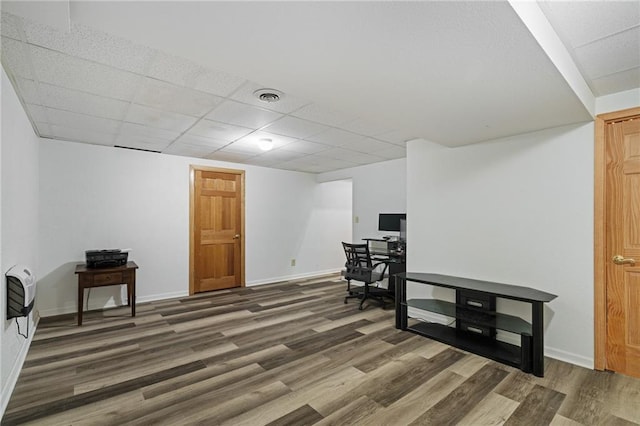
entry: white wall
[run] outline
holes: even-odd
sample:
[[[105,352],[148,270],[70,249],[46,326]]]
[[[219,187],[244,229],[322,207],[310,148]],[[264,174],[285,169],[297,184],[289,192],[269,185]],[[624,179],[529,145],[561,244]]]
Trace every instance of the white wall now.
[[[137,287],[138,302],[188,294],[189,222],[189,164],[246,169],[246,280],[248,285],[339,270],[342,264],[341,248],[337,245],[325,246],[317,230],[330,229],[335,221],[344,221],[345,198],[351,194],[340,193],[338,199],[341,210],[314,211],[327,205],[326,196],[311,174],[279,170],[60,141],[42,140],[40,150],[41,213],[40,218],[40,312],[42,316],[76,311],[76,278],[73,273],[75,264],[84,260],[84,250],[102,248],[133,248],[130,258],[139,264]],[[122,302],[119,297],[125,289],[107,287],[92,289],[89,302],[92,309]],[[291,267],[291,259],[296,259],[296,267]]]
[[[352,242],[359,242],[362,238],[373,237],[380,237],[390,232],[378,231],[378,213],[405,213],[407,202],[406,179],[406,159],[398,159],[357,167],[320,174],[317,179],[320,183],[340,179],[352,179],[353,185],[353,231]],[[412,219],[408,215],[407,220],[408,226]]]
[[[408,271],[434,272],[532,287],[557,294],[558,298],[547,305],[545,312],[545,351],[547,355],[590,367],[593,359],[593,123],[551,129],[491,142],[456,148],[435,147],[427,143],[411,142],[408,147],[408,216],[413,219],[408,220]],[[499,309],[530,319],[530,306],[519,302],[499,301]],[[424,290],[413,286],[410,296]]]
[[[1,388],[0,415],[3,413],[17,379],[29,346],[29,341],[18,334],[16,320],[6,320],[6,280],[4,275],[9,268],[18,263],[28,266],[38,275],[37,262],[38,208],[38,152],[39,142],[3,69],[1,80],[2,98],[1,119],[2,123],[0,151],[1,155],[1,233],[0,256],[2,279],[0,295],[0,316],[2,323],[0,331],[0,382]],[[28,318],[18,318],[21,333],[25,334],[29,323],[29,338],[33,337],[35,312],[32,312]]]
[[[344,255],[340,241],[350,241],[352,233],[351,215],[352,211],[352,183],[349,179],[331,182],[318,183],[314,189],[311,213],[305,220],[304,232],[297,236],[297,242],[292,248],[300,259],[296,259],[296,269],[307,270],[319,270],[323,258],[326,263],[330,258],[330,264],[340,266],[344,265]]]

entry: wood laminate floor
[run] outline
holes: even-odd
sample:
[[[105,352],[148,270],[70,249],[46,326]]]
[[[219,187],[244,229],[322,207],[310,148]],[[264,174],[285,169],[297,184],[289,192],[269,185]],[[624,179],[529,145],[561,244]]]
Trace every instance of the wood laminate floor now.
[[[208,293],[186,298],[139,304],[136,318],[130,318],[128,307],[86,313],[83,327],[76,327],[75,314],[41,320],[2,424],[87,425],[111,424],[294,425],[498,425],[623,425],[640,424],[640,380],[609,373],[592,371],[547,358],[544,378],[538,378],[489,360],[410,333],[395,330],[393,308],[383,310],[373,305],[359,312],[355,299],[344,305],[345,283],[335,276]]]

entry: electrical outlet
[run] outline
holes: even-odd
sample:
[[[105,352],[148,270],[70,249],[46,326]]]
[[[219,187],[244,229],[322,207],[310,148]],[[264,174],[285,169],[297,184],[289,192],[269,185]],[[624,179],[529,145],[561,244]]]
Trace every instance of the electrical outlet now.
[[[296,259],[291,259],[291,265],[292,267],[296,266]]]

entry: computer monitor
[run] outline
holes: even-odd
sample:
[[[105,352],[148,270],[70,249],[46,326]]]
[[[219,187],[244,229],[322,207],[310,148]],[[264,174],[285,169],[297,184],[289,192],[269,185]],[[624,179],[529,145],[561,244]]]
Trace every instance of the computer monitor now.
[[[378,231],[390,231],[401,232],[401,219],[406,219],[406,213],[379,213],[379,220]]]

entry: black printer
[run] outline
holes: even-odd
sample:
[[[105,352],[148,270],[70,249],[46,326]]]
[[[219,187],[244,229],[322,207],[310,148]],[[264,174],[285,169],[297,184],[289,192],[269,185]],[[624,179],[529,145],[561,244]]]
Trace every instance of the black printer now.
[[[119,249],[105,249],[101,250],[89,250],[85,251],[86,261],[87,268],[105,268],[126,265],[128,258],[128,251],[123,251]]]

